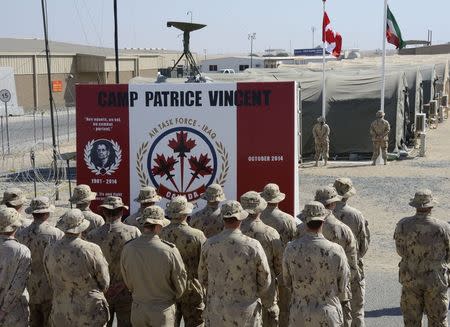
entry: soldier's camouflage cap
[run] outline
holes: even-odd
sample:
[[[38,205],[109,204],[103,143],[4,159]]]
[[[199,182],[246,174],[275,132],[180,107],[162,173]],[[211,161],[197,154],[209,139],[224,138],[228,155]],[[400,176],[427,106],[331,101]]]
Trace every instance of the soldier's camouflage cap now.
[[[315,201],[311,201],[306,204],[305,205],[303,210],[299,216],[298,214],[298,218],[300,218],[306,223],[313,221],[324,221],[329,213],[321,202]]]
[[[0,207],[0,232],[3,233],[7,233],[15,231],[16,229],[22,225],[21,219],[20,218],[20,214],[13,208],[2,207],[1,209]]]
[[[418,190],[415,194],[414,198],[410,200],[409,205],[416,208],[432,208],[435,204],[439,203],[433,198],[432,191],[428,189],[421,189],[423,190]]]
[[[7,204],[16,207],[16,206],[20,206],[24,204],[26,200],[26,198],[23,192],[20,188],[14,188],[9,188],[3,193],[3,197],[1,203],[2,204]]]
[[[102,208],[104,208],[110,210],[118,209],[119,208],[123,208],[127,210],[128,210],[128,206],[124,205],[124,204],[121,197],[111,196],[109,196],[104,199],[102,204],[97,207]]]
[[[385,114],[382,110],[378,110],[380,111],[377,111],[376,116],[377,118],[381,118],[385,116]]]
[[[339,195],[336,190],[333,186],[327,186],[316,190],[316,191],[314,200],[317,201],[321,202],[323,205],[327,205],[332,203],[341,201],[343,197]]]
[[[89,220],[85,219],[83,214],[81,210],[77,209],[70,209],[63,214],[60,219],[56,225],[56,227],[66,233],[79,234],[86,230],[90,225]]]
[[[157,224],[163,226],[161,227],[165,227],[170,224],[169,220],[165,218],[164,211],[162,208],[156,205],[153,205],[146,208],[142,211],[141,216],[136,219],[141,226],[143,226],[146,224]]]
[[[29,207],[25,209],[26,214],[45,213],[49,213],[54,212],[55,208],[54,205],[50,204],[50,202],[49,198],[44,196],[40,196],[33,199],[32,200]]]
[[[138,197],[134,199],[135,202],[142,203],[148,203],[152,202],[155,203],[160,201],[162,197],[158,195],[156,190],[154,187],[148,186],[140,189],[140,191]]]
[[[250,214],[258,214],[262,212],[267,206],[267,202],[262,198],[258,192],[252,191],[251,191],[244,193],[240,198],[240,200],[242,208]]]
[[[274,183],[270,183],[265,186],[263,190],[260,194],[263,199],[268,203],[273,204],[279,203],[285,199],[285,193],[281,192],[278,185]]]
[[[96,192],[92,192],[90,186],[85,184],[81,184],[79,185],[78,185],[74,188],[72,197],[69,200],[71,203],[80,204],[95,200],[97,194]]]
[[[224,203],[221,207],[221,217],[224,219],[229,218],[233,218],[233,217],[240,221],[246,219],[248,216],[248,212],[244,210],[239,202],[234,200],[229,200]]]
[[[176,196],[169,202],[165,211],[167,216],[172,219],[181,217],[187,215],[191,214],[193,209],[193,204],[189,202],[185,196]]]
[[[218,202],[225,201],[226,199],[225,195],[221,186],[222,185],[216,184],[211,184],[211,185],[207,187],[206,191],[202,194],[201,198],[207,201],[212,202]]]
[[[333,185],[336,190],[338,194],[344,198],[348,198],[355,195],[356,191],[350,178],[341,177],[336,179]]]

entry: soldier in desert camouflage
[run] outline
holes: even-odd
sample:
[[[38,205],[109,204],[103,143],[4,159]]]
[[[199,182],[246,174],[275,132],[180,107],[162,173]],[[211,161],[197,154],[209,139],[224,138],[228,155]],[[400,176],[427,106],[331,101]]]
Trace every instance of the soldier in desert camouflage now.
[[[2,207],[0,210],[0,303],[0,326],[29,327],[28,293],[26,288],[31,268],[31,255],[30,251],[26,246],[19,243],[15,238],[15,234],[17,230],[22,224],[20,215],[15,209]]]
[[[336,204],[336,207],[333,212],[336,218],[348,226],[349,226],[353,233],[356,242],[357,250],[358,266],[360,277],[360,281],[354,280],[351,282],[352,295],[351,305],[352,309],[352,326],[359,327],[365,326],[364,319],[365,280],[364,275],[364,269],[363,258],[367,251],[370,243],[370,232],[368,227],[368,223],[360,211],[347,204],[349,198],[356,194],[356,190],[353,186],[351,179],[347,178],[339,178],[334,181],[334,186],[339,195],[342,196],[342,200]]]
[[[312,131],[315,144],[315,165],[317,168],[321,155],[324,161],[324,166],[326,166],[328,161],[329,153],[329,140],[330,130],[329,126],[325,122],[325,118],[321,116],[317,118],[317,123],[313,127]]]
[[[249,191],[242,195],[240,199],[241,204],[244,210],[248,212],[248,216],[241,225],[241,230],[244,235],[251,237],[259,241],[265,251],[271,272],[271,277],[272,281],[269,289],[261,298],[263,308],[262,312],[263,326],[272,327],[277,327],[279,324],[279,307],[277,301],[277,282],[282,274],[282,263],[283,249],[280,236],[275,229],[263,223],[260,218],[261,212],[266,208],[267,202],[257,192]]]
[[[179,252],[174,244],[160,239],[159,235],[164,227],[168,226],[170,222],[164,216],[164,210],[157,206],[151,206],[144,209],[138,221],[141,225],[143,233],[140,237],[126,244],[121,254],[121,270],[124,281],[128,288],[132,292],[133,300],[131,315],[131,322],[134,327],[144,327],[148,326],[171,327],[175,326],[176,308],[176,302],[186,291],[187,275],[183,261]]]
[[[394,235],[397,252],[401,258],[399,265],[399,280],[402,286],[401,301],[400,303],[405,327],[422,326],[423,313],[426,313],[429,326],[448,326],[447,317],[449,302],[447,290],[449,286],[450,240],[450,228],[448,223],[432,217],[431,212],[436,203],[430,190],[424,189],[416,192],[414,197],[409,204],[416,209],[415,215],[401,219],[397,224]]]
[[[206,290],[205,326],[236,327],[234,326],[257,327],[262,326],[261,311],[261,298],[267,291],[271,284],[271,273],[264,250],[258,241],[242,234],[240,230],[241,221],[247,218],[248,214],[237,201],[226,201],[221,208],[221,216],[224,220],[224,230],[219,234],[208,239],[203,247],[199,267],[199,279]]]
[[[26,209],[26,213],[34,215],[32,224],[18,232],[16,236],[20,243],[24,244],[30,249],[32,258],[31,273],[27,287],[30,297],[29,303],[30,313],[30,327],[45,327],[50,326],[49,319],[51,310],[52,298],[52,292],[44,270],[43,263],[44,250],[49,245],[54,243],[62,238],[64,234],[62,231],[48,223],[48,219],[55,208],[50,202],[47,197],[37,197],[32,200],[29,207]]]
[[[223,221],[220,216],[220,210],[219,203],[226,200],[225,195],[222,188],[219,184],[212,184],[206,189],[205,193],[200,197],[207,201],[206,207],[202,209],[193,214],[190,219],[190,225],[195,228],[201,230],[207,238],[209,238],[220,233],[223,229]]]
[[[50,319],[52,326],[105,326],[109,319],[108,305],[104,295],[109,286],[108,264],[99,246],[81,239],[81,234],[91,225],[79,209],[70,209],[61,218],[59,227],[65,234],[62,239],[48,246],[44,253],[44,266],[50,285],[53,290],[53,299]]]
[[[110,286],[105,295],[108,302],[111,316],[108,326],[112,327],[115,313],[117,318],[117,327],[131,327],[131,323],[130,319],[132,300],[131,294],[124,283],[120,268],[120,258],[123,247],[126,243],[142,235],[137,227],[124,224],[121,220],[123,215],[124,210],[128,210],[128,207],[124,205],[120,197],[108,196],[99,207],[103,214],[106,220],[105,224],[91,231],[86,238],[89,241],[99,245],[109,265],[110,282]]]
[[[376,161],[380,153],[380,149],[381,147],[381,152],[384,163],[384,165],[387,165],[387,153],[388,143],[389,139],[390,125],[388,121],[384,119],[385,113],[381,110],[376,113],[377,119],[373,121],[370,127],[369,131],[372,138],[373,148],[372,165],[376,165]]]
[[[157,193],[156,188],[149,186],[147,186],[140,189],[138,197],[134,201],[139,203],[140,207],[137,212],[127,217],[124,221],[126,224],[138,227],[139,229],[140,225],[137,220],[140,216],[143,210],[147,207],[154,205],[162,199]]]
[[[342,247],[335,243],[327,240],[322,233],[323,223],[329,213],[320,202],[313,201],[306,204],[301,216],[306,226],[306,232],[302,237],[289,243],[284,253],[283,264],[283,279],[287,287],[292,290],[292,299],[290,309],[289,327],[303,326],[308,327],[326,326],[331,327],[340,327],[344,325],[344,319],[341,305],[342,301],[347,299],[347,291],[350,279],[350,272],[346,257]]]
[[[8,188],[3,194],[2,200],[0,204],[5,206],[11,208],[15,209],[19,214],[20,219],[22,223],[19,230],[28,226],[31,224],[32,220],[27,218],[24,211],[24,205],[27,200],[23,192],[20,188],[12,187],[14,188]]]
[[[90,231],[96,228],[101,226],[105,223],[103,217],[91,211],[90,207],[91,201],[95,200],[97,194],[96,192],[92,192],[90,186],[83,184],[75,186],[72,197],[68,200],[72,203],[76,205],[76,208],[80,209],[83,213],[84,217],[88,220],[90,224],[88,228],[83,232],[83,236],[87,235]]]
[[[273,183],[269,183],[264,188],[260,195],[268,204],[261,214],[261,220],[267,225],[271,226],[279,233],[283,248],[283,252],[289,242],[295,238],[297,228],[294,217],[280,210],[278,206],[285,198],[285,194],[281,192],[278,185]],[[282,276],[281,276],[278,284],[279,296],[280,322],[280,326],[287,326],[289,319],[290,291],[284,285],[282,281]]]

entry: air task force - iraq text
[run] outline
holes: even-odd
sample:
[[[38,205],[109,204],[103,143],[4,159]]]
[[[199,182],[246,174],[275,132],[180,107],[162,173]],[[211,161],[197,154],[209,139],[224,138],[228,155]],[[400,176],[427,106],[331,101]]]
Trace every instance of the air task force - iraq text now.
[[[205,92],[198,90],[189,90],[187,91],[152,91],[138,92],[134,91],[126,92],[110,92],[100,91],[98,94],[98,105],[102,107],[134,107],[136,102],[142,98],[144,102],[145,107],[153,108],[164,107],[200,107],[204,106],[217,107],[248,106],[269,106],[271,98],[272,90],[212,90]]]

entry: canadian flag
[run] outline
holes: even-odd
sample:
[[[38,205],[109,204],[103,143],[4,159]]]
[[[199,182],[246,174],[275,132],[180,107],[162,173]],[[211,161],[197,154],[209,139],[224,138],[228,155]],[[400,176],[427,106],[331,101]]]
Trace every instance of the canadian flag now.
[[[338,33],[333,31],[332,29],[330,20],[326,12],[324,12],[323,21],[323,34],[322,39],[326,44],[326,51],[332,54],[333,56],[338,57],[340,56],[342,45],[342,36]]]

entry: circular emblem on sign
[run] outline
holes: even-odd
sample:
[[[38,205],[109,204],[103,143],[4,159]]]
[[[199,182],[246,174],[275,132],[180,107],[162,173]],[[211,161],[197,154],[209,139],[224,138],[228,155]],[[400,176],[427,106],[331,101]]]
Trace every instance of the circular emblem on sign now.
[[[220,142],[213,143],[209,138],[200,131],[189,127],[177,127],[167,130],[158,136],[150,146],[148,142],[144,142],[138,150],[136,169],[141,186],[149,185],[149,181],[158,189],[158,193],[165,198],[170,199],[177,195],[184,195],[191,201],[199,198],[205,191],[207,186],[215,182],[224,185],[228,172],[228,154]],[[218,165],[218,154],[223,163]],[[217,173],[220,168],[220,174]]]
[[[1,91],[0,89],[0,101],[1,101],[5,103],[9,102],[11,99],[11,95],[10,91],[6,89],[2,89]]]
[[[111,175],[118,169],[120,164],[122,160],[122,152],[121,148],[117,142],[113,140],[103,139],[94,139],[89,141],[88,141],[84,149],[84,160],[89,170],[96,175]]]

